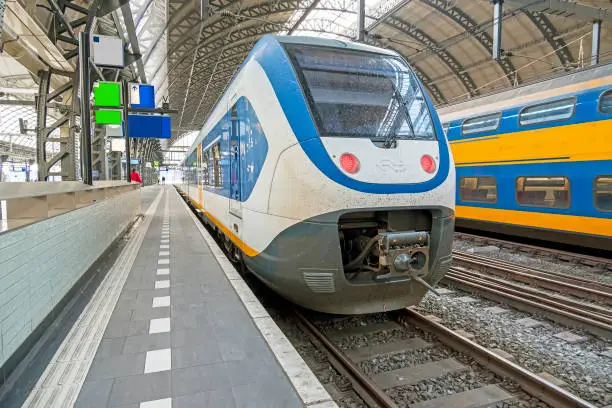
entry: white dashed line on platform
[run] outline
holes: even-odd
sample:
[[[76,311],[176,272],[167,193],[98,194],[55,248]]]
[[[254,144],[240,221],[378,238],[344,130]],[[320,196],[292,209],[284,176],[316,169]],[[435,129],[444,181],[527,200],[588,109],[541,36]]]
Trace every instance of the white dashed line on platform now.
[[[170,281],[168,280],[161,280],[155,282],[155,289],[162,289],[169,288],[170,286]]]
[[[170,332],[170,318],[159,318],[157,319],[151,319],[150,323],[149,334],[159,333]]]
[[[144,372],[145,374],[150,373],[171,370],[171,351],[170,347],[165,349],[147,351],[146,355]]]
[[[159,268],[161,269],[157,269],[157,275],[169,275],[170,273],[170,272],[169,268]]]
[[[162,307],[169,307],[170,305],[170,296],[162,296],[160,297],[154,297],[153,299],[152,306],[153,308]]]

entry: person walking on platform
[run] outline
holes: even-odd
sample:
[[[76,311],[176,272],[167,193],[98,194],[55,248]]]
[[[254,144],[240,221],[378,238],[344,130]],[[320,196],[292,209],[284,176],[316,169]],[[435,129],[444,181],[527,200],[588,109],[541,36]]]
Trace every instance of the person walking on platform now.
[[[162,185],[166,184],[165,183],[165,177],[162,177],[161,182],[162,180]]]
[[[133,182],[137,182],[141,184],[143,183],[141,178],[139,174],[135,169],[136,168],[132,168],[132,172],[130,174],[130,180]]]

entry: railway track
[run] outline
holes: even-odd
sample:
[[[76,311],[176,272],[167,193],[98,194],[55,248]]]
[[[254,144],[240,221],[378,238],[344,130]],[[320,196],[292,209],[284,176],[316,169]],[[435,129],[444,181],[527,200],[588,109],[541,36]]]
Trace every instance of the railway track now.
[[[370,407],[389,407],[407,406],[414,408],[492,406],[496,404],[510,403],[518,396],[500,385],[499,381],[480,385],[465,391],[414,402],[398,401],[394,398],[399,394],[394,389],[418,384],[423,380],[464,372],[470,367],[456,353],[467,356],[472,362],[502,378],[516,383],[523,391],[556,408],[585,408],[594,406],[578,397],[458,334],[411,309],[389,313],[390,320],[363,326],[357,326],[342,330],[323,330],[297,310],[295,314],[300,326],[327,355],[332,366],[349,379],[357,395]],[[369,374],[363,369],[365,361],[397,360],[392,357],[405,353],[417,352],[436,347],[432,335],[444,346],[451,350],[446,358]],[[351,342],[351,336],[368,335],[375,338],[379,333],[389,334],[395,330],[406,330],[410,333],[404,338],[380,344],[368,344],[362,347],[346,349],[346,345]],[[425,332],[424,336],[413,336],[420,331]],[[409,357],[403,356],[405,360],[410,361]],[[339,344],[345,345],[344,350]]]
[[[612,339],[612,309],[608,307],[612,302],[612,289],[609,285],[593,283],[585,280],[511,264],[505,262],[462,253],[454,253],[453,266],[442,282],[500,303],[507,304],[515,308],[526,312],[544,315],[551,320],[569,327],[578,328],[606,339]],[[590,303],[574,299],[564,295],[569,295],[582,299],[589,299]]]
[[[463,240],[499,246],[505,248],[536,255],[543,255],[554,259],[558,259],[566,262],[575,263],[591,267],[612,271],[612,259],[576,253],[555,249],[526,244],[476,235],[456,232],[455,237]]]

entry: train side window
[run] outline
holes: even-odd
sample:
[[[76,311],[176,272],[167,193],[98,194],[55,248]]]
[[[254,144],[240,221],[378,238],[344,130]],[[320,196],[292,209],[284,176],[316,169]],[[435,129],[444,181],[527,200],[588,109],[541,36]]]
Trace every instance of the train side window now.
[[[570,187],[569,178],[562,176],[554,176],[550,177],[540,176],[532,177],[518,177],[516,180],[516,200],[519,205],[539,207],[567,209],[570,205]]]
[[[489,176],[483,177],[461,177],[459,182],[460,188],[460,200],[468,202],[493,203],[497,203],[497,183],[495,177]]]
[[[203,185],[207,185],[206,186],[210,185],[210,173],[209,169],[210,159],[210,149],[203,154]]]
[[[576,103],[576,98],[573,97],[526,107],[519,113],[519,122],[521,126],[525,126],[563,120],[571,118],[574,114]]]
[[[478,133],[488,132],[497,130],[499,126],[501,118],[501,113],[494,113],[496,114],[491,114],[468,119],[464,120],[462,126],[462,135],[468,135]]]
[[[595,207],[598,211],[605,212],[612,212],[612,175],[597,176],[594,181],[594,201]]]
[[[600,97],[599,102],[599,109],[601,113],[608,114],[612,114],[612,89],[610,89],[602,94]]]
[[[220,154],[220,143],[216,143],[212,148],[213,164],[213,176],[214,174],[213,183],[214,187],[221,187],[222,185],[221,175]]]

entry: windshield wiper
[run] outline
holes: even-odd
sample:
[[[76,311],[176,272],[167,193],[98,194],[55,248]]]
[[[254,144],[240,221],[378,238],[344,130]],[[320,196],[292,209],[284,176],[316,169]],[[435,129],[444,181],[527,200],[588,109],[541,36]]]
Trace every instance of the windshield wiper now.
[[[391,84],[393,91],[394,96],[398,103],[403,106],[406,118],[408,124],[413,137],[416,137],[412,121],[408,112],[407,103],[393,82],[391,80]],[[388,148],[396,144],[397,136],[396,131],[388,135],[385,139],[385,146]]]

